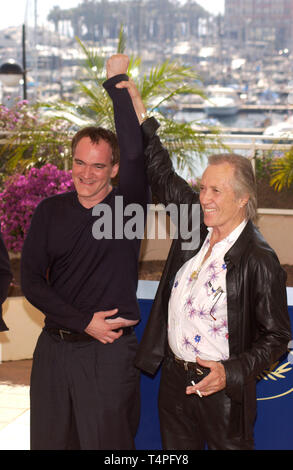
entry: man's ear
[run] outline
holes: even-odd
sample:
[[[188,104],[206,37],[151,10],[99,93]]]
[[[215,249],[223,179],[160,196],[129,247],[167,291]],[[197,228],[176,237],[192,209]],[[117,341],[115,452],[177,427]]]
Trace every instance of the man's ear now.
[[[246,195],[242,197],[239,200],[239,204],[240,208],[242,208],[246,206],[250,198],[249,195]]]
[[[111,179],[115,178],[117,176],[119,169],[119,163],[117,163],[113,165],[112,168],[111,175]]]

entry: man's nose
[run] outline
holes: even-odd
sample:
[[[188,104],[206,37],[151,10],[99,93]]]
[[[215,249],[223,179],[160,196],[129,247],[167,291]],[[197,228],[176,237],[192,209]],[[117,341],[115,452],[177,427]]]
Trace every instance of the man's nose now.
[[[89,178],[92,176],[92,169],[90,165],[86,165],[84,168],[84,177]]]
[[[211,200],[211,196],[209,191],[207,190],[205,190],[200,192],[200,200],[201,204],[206,204]]]

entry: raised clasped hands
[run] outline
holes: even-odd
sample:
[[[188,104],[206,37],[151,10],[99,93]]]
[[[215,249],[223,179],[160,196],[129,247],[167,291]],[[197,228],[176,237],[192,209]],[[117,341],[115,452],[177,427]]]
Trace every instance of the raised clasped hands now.
[[[140,124],[142,123],[146,114],[146,109],[140,95],[138,90],[133,80],[132,79],[121,81],[115,85],[119,89],[126,88],[131,98],[138,120]],[[121,54],[115,54],[109,58],[106,64],[107,76],[108,79],[116,75],[122,74],[126,74],[128,70],[129,63],[129,59],[127,55]]]
[[[123,54],[115,54],[108,59],[106,63],[106,67],[107,77],[108,79],[111,78],[116,75],[122,74],[126,74],[128,69],[129,63],[129,58],[127,55]]]
[[[226,387],[226,376],[225,369],[222,363],[217,361],[206,361],[201,359],[197,356],[196,361],[200,366],[205,367],[210,369],[210,373],[198,383],[194,385],[188,386],[186,389],[186,394],[196,394],[203,397],[208,396],[222,390]]]

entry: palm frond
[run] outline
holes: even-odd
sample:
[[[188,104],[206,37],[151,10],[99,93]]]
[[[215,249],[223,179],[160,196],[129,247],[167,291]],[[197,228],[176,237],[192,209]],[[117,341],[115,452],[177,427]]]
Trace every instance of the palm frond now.
[[[123,25],[122,23],[120,29],[118,39],[117,53],[119,53],[123,54],[125,52],[126,46],[126,37],[124,33]]]
[[[194,93],[198,95],[199,91],[198,87],[192,86],[190,84],[198,79],[198,75],[189,67],[179,65],[173,62],[166,60],[163,64],[152,68],[148,75],[144,75],[139,88],[143,100],[147,100],[152,97],[162,94],[175,95],[185,93]]]
[[[176,168],[181,172],[185,172],[189,176],[193,176],[197,169],[199,162],[202,163],[209,153],[213,152],[215,148],[224,147],[221,142],[217,137],[218,130],[211,131],[210,135],[202,133],[198,127],[193,128],[192,123],[180,123],[168,118],[164,116],[160,116],[159,119],[161,125],[158,131],[162,142],[168,150],[171,159]]]
[[[293,147],[284,155],[284,157],[276,159],[271,165],[272,167],[272,176],[270,181],[270,185],[278,192],[287,187],[288,189],[293,183]]]
[[[77,37],[74,39],[76,39],[85,56],[84,65],[86,69],[88,77],[92,80],[96,81],[96,80],[100,82],[104,80],[103,73],[105,62],[104,58],[100,55],[93,49],[87,48],[85,44]]]

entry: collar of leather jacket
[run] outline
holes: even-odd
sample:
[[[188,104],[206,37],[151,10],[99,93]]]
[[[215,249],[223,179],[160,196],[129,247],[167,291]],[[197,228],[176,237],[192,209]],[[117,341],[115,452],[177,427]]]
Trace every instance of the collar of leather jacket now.
[[[265,248],[266,251],[270,251],[273,255],[275,253],[267,243],[261,234],[255,226],[251,220],[249,220],[246,225],[244,229],[235,243],[225,255],[224,259],[227,265],[231,264],[236,265],[240,262],[239,261],[243,254],[248,248],[252,240],[259,246]]]
[[[231,263],[237,265],[243,253],[247,248],[252,238],[252,236],[257,234],[257,231],[254,226],[253,223],[249,220],[238,238],[231,248],[227,252],[224,257],[225,263]]]

